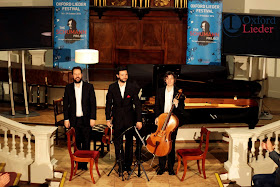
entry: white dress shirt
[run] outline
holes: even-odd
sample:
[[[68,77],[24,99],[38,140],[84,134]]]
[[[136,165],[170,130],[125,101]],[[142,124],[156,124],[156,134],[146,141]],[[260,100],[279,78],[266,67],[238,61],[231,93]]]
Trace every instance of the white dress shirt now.
[[[76,83],[74,83],[75,94],[76,100],[76,117],[80,117],[83,116],[82,105],[82,93],[83,81],[81,81],[80,86],[81,87],[77,87]]]
[[[165,92],[165,96],[164,109],[164,113],[169,113],[170,110],[172,106],[173,100],[174,91],[174,87],[171,87],[173,88],[169,91],[168,91],[166,86]]]
[[[122,98],[124,98],[124,96],[126,85],[126,81],[122,87],[118,81],[119,88],[121,93]]]

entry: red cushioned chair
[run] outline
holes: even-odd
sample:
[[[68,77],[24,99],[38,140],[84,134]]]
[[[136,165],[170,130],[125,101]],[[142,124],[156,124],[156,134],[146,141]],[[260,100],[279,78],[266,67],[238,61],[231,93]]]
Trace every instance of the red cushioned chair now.
[[[82,150],[78,150],[76,146],[75,135],[75,130],[76,129],[72,128],[71,129],[67,131],[67,144],[69,153],[71,160],[71,172],[69,180],[70,182],[72,179],[74,167],[74,163],[76,162],[74,175],[74,177],[77,171],[79,161],[80,162],[89,162],[90,164],[90,172],[91,178],[94,184],[96,184],[95,183],[92,172],[94,163],[95,163],[97,172],[99,177],[100,177],[100,174],[98,169],[98,165],[99,151]],[[74,151],[72,151],[72,146],[74,147]]]
[[[210,131],[209,131],[204,127],[202,127],[201,130],[200,135],[201,133],[200,139],[200,143],[198,148],[194,149],[179,149],[176,151],[178,160],[178,165],[177,169],[176,174],[178,174],[180,167],[182,159],[184,167],[184,172],[182,177],[181,180],[182,181],[184,180],[187,170],[187,161],[190,160],[197,160],[198,169],[200,174],[201,174],[200,166],[199,164],[199,160],[202,160],[202,167],[204,178],[205,179],[206,179],[205,168],[205,161],[206,155],[208,151],[209,143],[209,139]],[[206,136],[206,137],[204,141],[204,136]],[[204,144],[205,146],[206,147],[202,146]],[[204,151],[203,148],[204,147]]]

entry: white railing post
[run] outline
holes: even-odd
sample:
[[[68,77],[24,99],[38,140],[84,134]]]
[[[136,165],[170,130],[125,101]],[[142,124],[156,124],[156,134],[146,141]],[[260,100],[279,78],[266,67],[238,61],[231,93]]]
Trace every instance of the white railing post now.
[[[279,134],[280,132],[278,131],[276,131],[275,134],[275,151],[278,152],[279,152],[279,139],[278,141]]]
[[[18,133],[18,134],[20,138],[20,150],[19,155],[18,153],[19,158],[24,159],[25,158],[24,155],[24,149],[23,138],[24,134],[22,133]]]
[[[257,160],[259,161],[263,161],[264,160],[263,149],[262,144],[265,137],[264,136],[260,136],[259,140],[260,140],[259,150],[259,154]]]
[[[27,134],[26,137],[28,139],[27,152],[26,158],[31,159],[31,135]]]
[[[224,167],[227,169],[228,173],[228,179],[231,180],[236,181],[238,185],[245,186],[250,186],[251,184],[251,179],[252,169],[248,164],[248,141],[252,134],[249,129],[245,128],[240,128],[236,129],[226,129],[226,131],[229,135],[230,139],[229,152],[229,159],[228,161],[224,163]]]
[[[7,133],[8,129],[4,127],[2,129],[4,132],[4,146],[2,150],[4,151],[2,152],[8,153],[9,151],[8,142]]]
[[[269,158],[268,151],[263,155],[263,149],[261,145],[265,138],[272,139],[270,138],[275,137],[275,151],[279,151],[279,141],[278,139],[280,131],[280,120],[275,122],[268,124],[262,127],[258,127],[254,129],[240,128],[230,129],[226,129],[226,131],[229,135],[229,143],[228,160],[224,164],[225,169],[229,172],[226,175],[227,179],[235,181],[238,185],[243,186],[251,186],[251,179],[254,174],[261,174],[272,173],[277,165]],[[252,145],[249,155],[248,152],[248,142],[251,137]],[[257,152],[255,147],[258,140],[259,140],[260,145]]]
[[[15,132],[16,131],[12,130],[10,132],[12,135],[12,149],[10,153],[11,153],[11,156],[16,156],[17,155],[16,148],[15,136]]]
[[[0,161],[6,163],[5,170],[7,172],[15,172],[15,171],[22,174],[21,179],[21,180],[25,181],[29,181],[29,167],[30,165],[33,161],[30,154],[30,157],[25,157],[24,153],[23,136],[25,135],[30,137],[30,133],[29,128],[34,128],[14,121],[9,119],[2,116],[0,116],[0,127],[4,132],[4,147],[0,153]],[[16,137],[17,139],[19,135],[20,140],[19,149],[19,153],[17,152]],[[8,132],[12,135],[8,140]],[[31,150],[31,145],[30,148]]]
[[[35,158],[34,163],[31,164],[31,173],[30,171],[31,179],[31,183],[44,183],[46,178],[53,178],[53,165],[51,161],[51,143],[50,139],[53,133],[56,129],[58,127],[37,126],[35,128],[31,130],[31,132],[35,137]]]
[[[45,178],[53,178],[53,167],[56,161],[53,157],[51,161],[51,156],[53,156],[53,137],[51,137],[57,128],[58,127],[40,126],[30,126],[19,123],[7,118],[0,116],[0,129],[2,129],[4,133],[3,149],[0,148],[0,161],[6,163],[5,171],[9,172],[13,172],[15,171],[22,174],[21,180],[25,181],[29,181],[32,183],[45,183]],[[32,133],[35,137],[35,162],[32,158],[32,154],[31,139]],[[27,145],[25,149],[24,145],[23,140],[24,135],[27,139]],[[16,145],[17,139],[15,138],[19,138],[19,145]],[[8,140],[8,132],[12,135]],[[19,149],[17,152],[17,147]]]

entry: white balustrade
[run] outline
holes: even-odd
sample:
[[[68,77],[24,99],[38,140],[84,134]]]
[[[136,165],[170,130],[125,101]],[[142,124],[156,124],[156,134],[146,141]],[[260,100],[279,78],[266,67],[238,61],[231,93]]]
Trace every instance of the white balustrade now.
[[[3,142],[1,136],[0,139],[0,161],[6,163],[5,171],[10,172],[17,172],[22,174],[21,180],[25,181],[29,181],[32,183],[44,183],[46,178],[53,178],[53,163],[55,163],[51,158],[53,155],[53,136],[55,131],[57,127],[43,126],[30,126],[19,123],[4,117],[0,115],[0,130],[2,130],[4,135]],[[33,135],[35,139],[35,154],[33,157],[32,154],[31,138]],[[2,142],[3,144],[3,149],[1,147]],[[28,139],[26,142],[24,138]]]
[[[229,135],[229,142],[228,161],[224,163],[224,167],[228,172],[227,176],[229,180],[237,181],[235,182],[241,186],[250,186],[252,177],[254,174],[269,173],[273,173],[277,165],[269,157],[269,152],[262,147],[262,143],[268,139],[274,142],[276,152],[280,151],[279,150],[279,140],[278,140],[280,132],[280,120],[269,124],[262,127],[258,127],[254,129],[240,128],[230,129],[226,129],[226,131]],[[251,145],[248,152],[248,144]]]

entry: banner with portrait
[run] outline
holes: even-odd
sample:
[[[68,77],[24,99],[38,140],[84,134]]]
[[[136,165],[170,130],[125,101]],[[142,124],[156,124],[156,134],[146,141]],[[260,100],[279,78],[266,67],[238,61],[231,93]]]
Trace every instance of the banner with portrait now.
[[[193,65],[221,65],[221,49],[222,27],[222,0],[188,0],[188,12],[187,35],[187,52],[186,64]]]
[[[79,66],[84,69],[87,65],[75,63],[75,49],[89,49],[89,0],[53,0],[54,8],[54,39],[53,62],[53,66],[62,69],[71,69],[76,66]]]

